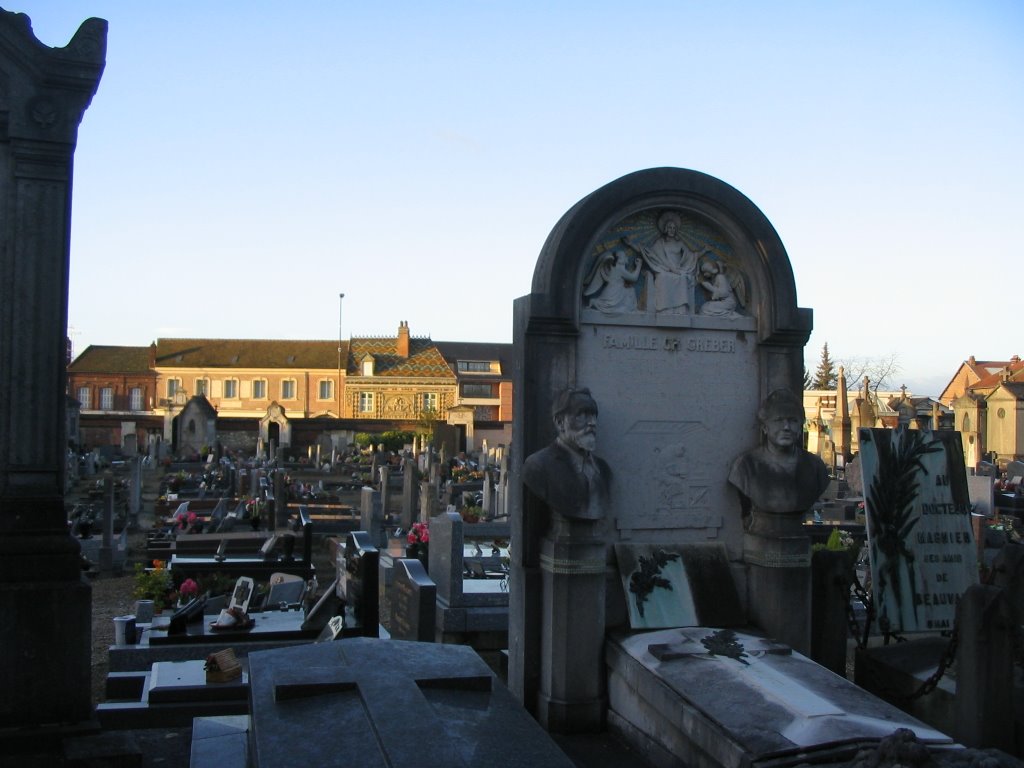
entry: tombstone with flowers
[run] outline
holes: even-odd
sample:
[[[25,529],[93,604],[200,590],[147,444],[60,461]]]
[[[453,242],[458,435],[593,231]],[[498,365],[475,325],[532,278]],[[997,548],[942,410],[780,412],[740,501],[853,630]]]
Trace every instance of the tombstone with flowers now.
[[[264,499],[254,498],[248,501],[245,506],[246,516],[249,521],[251,526],[254,531],[259,530],[262,518],[266,509],[267,502]]]
[[[426,566],[428,565],[429,541],[430,541],[429,526],[428,522],[415,522],[407,536],[408,544],[406,550],[406,554],[408,558],[414,558],[418,559]]]

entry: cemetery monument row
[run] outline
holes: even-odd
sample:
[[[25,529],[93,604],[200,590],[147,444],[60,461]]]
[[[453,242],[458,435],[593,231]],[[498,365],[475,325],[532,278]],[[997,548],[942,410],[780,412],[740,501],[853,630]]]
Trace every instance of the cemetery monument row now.
[[[622,584],[652,582],[649,617],[658,613],[660,572],[695,573],[669,555],[642,548],[698,548],[717,574],[715,582],[678,588],[683,591],[721,591],[721,604],[737,606],[721,613],[742,624],[741,603],[752,625],[800,652],[809,652],[809,542],[796,524],[821,492],[824,470],[817,459],[796,452],[802,424],[772,428],[770,420],[788,416],[802,380],[803,348],[812,327],[810,310],[798,308],[791,265],[780,239],[764,215],[742,193],[714,178],[688,169],[658,168],[629,174],[584,197],[555,225],[537,260],[531,293],[515,303],[516,368],[512,470],[521,482],[512,484],[513,559],[510,586],[510,687],[550,730],[590,730],[602,727],[607,709],[603,645],[607,628],[627,626],[631,615]],[[785,509],[741,480],[746,468],[767,465],[799,470],[801,492],[782,500]],[[634,574],[617,573],[616,549],[637,566]],[[693,613],[717,601],[696,593]],[[770,441],[760,450],[761,424]],[[758,424],[762,403],[770,413]],[[570,430],[586,430],[574,440]]]

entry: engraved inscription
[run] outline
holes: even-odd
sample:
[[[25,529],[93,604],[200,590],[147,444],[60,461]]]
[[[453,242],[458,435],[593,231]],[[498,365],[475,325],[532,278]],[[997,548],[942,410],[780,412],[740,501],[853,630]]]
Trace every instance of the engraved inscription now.
[[[616,336],[609,334],[604,336],[603,345],[606,348],[623,349],[631,349],[653,351],[661,348],[658,338],[653,336],[632,335],[624,336]]]
[[[686,350],[693,352],[726,353],[735,353],[736,349],[736,344],[734,340],[730,339],[702,338],[690,339],[687,343]]]
[[[661,351],[676,352],[682,349],[690,352],[709,353],[736,353],[736,343],[734,339],[707,338],[697,338],[684,341],[676,337],[670,337],[660,338],[655,336],[636,334],[621,335],[605,334],[602,339],[602,346],[606,349],[615,349],[649,351]]]

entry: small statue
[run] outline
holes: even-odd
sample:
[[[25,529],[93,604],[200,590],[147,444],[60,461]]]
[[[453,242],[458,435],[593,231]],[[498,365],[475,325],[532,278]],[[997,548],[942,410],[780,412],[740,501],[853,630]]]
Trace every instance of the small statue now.
[[[787,390],[776,390],[766,398],[758,414],[764,441],[762,445],[739,456],[732,466],[727,480],[739,490],[745,531],[770,536],[799,535],[805,514],[820,497],[829,483],[827,469],[821,459],[805,450],[801,445],[804,414],[802,404],[794,394]]]
[[[613,252],[606,252],[599,257],[585,283],[584,295],[588,300],[588,306],[607,314],[618,314],[637,312],[638,306],[635,285],[641,274],[641,265],[638,259],[634,258],[630,267],[630,259],[626,251],[620,249]]]
[[[745,292],[742,278],[733,270],[726,274],[724,266],[714,259],[704,258],[700,265],[701,287],[708,292],[710,298],[701,306],[700,315],[735,318],[740,316],[736,309],[745,303]]]
[[[558,435],[550,445],[528,457],[523,466],[523,481],[527,488],[548,505],[551,510],[569,519],[593,521],[602,519],[606,512],[611,471],[606,462],[595,455],[598,407],[587,388],[569,388],[558,395],[551,411]]]

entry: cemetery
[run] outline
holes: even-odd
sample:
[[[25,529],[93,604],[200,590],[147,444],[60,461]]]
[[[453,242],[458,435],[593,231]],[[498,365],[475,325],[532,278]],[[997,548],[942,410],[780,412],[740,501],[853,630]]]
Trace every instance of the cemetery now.
[[[25,18],[0,10],[0,146],[4,209],[5,256],[37,294],[2,289],[16,316],[33,318],[2,332],[2,357],[30,375],[31,421],[6,400],[0,508],[0,599],[5,697],[0,764],[148,764],[135,733],[185,728],[193,768],[346,764],[358,766],[622,766],[639,768],[840,765],[1020,766],[1024,750],[1024,571],[1019,516],[1024,464],[1008,463],[1003,478],[966,459],[960,434],[947,429],[859,427],[857,456],[844,456],[842,479],[805,445],[800,373],[813,311],[798,305],[792,265],[777,231],[752,201],[716,177],[676,167],[636,171],[587,194],[558,220],[540,251],[529,292],[514,303],[514,418],[510,444],[459,451],[445,428],[391,452],[378,445],[344,455],[328,439],[302,462],[291,462],[272,437],[251,453],[196,438],[174,457],[164,442],[133,448],[116,469],[97,476],[95,458],[71,478],[64,446],[61,344],[67,321],[67,241],[51,231],[68,228],[75,132],[104,71],[106,23],[89,19],[65,49],[39,46]],[[94,593],[117,578],[133,585],[131,608],[109,618],[102,696],[92,697]],[[213,418],[203,397],[194,418]],[[63,273],[64,284],[34,278]]]

